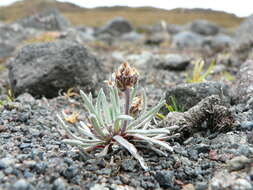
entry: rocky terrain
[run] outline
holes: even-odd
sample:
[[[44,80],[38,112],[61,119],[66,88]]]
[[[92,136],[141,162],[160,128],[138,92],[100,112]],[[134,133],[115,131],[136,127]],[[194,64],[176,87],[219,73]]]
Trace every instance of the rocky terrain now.
[[[85,189],[96,190],[117,189],[128,190],[134,189],[143,190],[160,189],[179,190],[253,190],[253,41],[252,37],[253,17],[249,17],[233,32],[206,20],[195,20],[184,25],[171,24],[164,21],[137,29],[126,18],[116,17],[100,27],[74,26],[56,9],[47,9],[31,16],[20,18],[11,23],[0,22],[0,189],[7,190],[78,190]],[[63,110],[68,114],[79,113],[77,120],[85,119],[85,113],[79,93],[80,89],[91,92],[95,99],[99,89],[105,86],[104,81],[110,78],[111,74],[126,60],[140,72],[139,89],[146,89],[149,109],[164,97],[172,109],[164,107],[159,112],[164,117],[155,119],[154,125],[164,127],[176,124],[180,127],[168,142],[173,148],[173,152],[167,155],[142,147],[137,147],[151,169],[145,172],[136,160],[123,148],[113,149],[105,156],[99,158],[69,145],[62,142],[66,135],[60,128],[55,115]]]

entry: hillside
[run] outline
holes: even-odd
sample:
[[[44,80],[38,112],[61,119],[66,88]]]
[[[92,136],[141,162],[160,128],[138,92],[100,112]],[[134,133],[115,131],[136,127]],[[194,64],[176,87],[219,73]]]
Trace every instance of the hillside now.
[[[0,7],[0,20],[7,22],[12,22],[17,19],[26,16],[33,14],[42,10],[48,7],[56,7],[70,20],[73,25],[81,25],[98,26],[105,23],[108,20],[116,16],[122,16],[126,18],[136,26],[144,25],[148,24],[152,24],[160,20],[164,20],[170,23],[175,24],[184,24],[188,22],[199,18],[208,20],[216,23],[221,26],[231,28],[238,26],[242,20],[242,18],[239,18],[232,14],[227,13],[219,11],[200,9],[178,9],[168,10],[149,7],[134,8],[118,6],[116,7],[101,7],[92,9],[82,8],[76,5],[70,3],[66,3],[58,2],[54,0],[24,0],[15,3],[9,6]]]

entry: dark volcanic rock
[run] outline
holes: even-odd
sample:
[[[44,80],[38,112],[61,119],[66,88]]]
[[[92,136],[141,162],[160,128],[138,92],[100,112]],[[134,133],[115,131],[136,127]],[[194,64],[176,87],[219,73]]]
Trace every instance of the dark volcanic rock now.
[[[213,23],[210,22],[205,20],[197,20],[193,21],[190,25],[190,27],[191,31],[192,31],[199,34],[208,36],[211,35],[216,35],[219,31],[220,30],[218,26]]]
[[[253,60],[248,60],[242,64],[239,71],[237,75],[236,83],[234,85],[232,89],[232,97],[234,102],[237,103],[246,103],[252,97],[253,93]]]
[[[202,36],[198,34],[188,31],[182,31],[184,32],[177,33],[177,34],[173,36],[172,41],[172,45],[175,47],[184,49],[185,48],[191,48],[196,49],[201,48],[203,42],[205,38]]]
[[[160,171],[156,173],[155,176],[156,179],[159,183],[161,187],[169,188],[173,187],[174,181],[175,180],[174,173],[173,171]]]
[[[0,58],[3,58],[11,56],[13,52],[14,52],[16,47],[13,45],[6,43],[1,43],[0,41],[0,48],[1,46],[0,51]]]
[[[98,83],[103,77],[103,73],[100,62],[92,55],[83,46],[76,43],[64,41],[58,41],[53,43],[41,43],[29,45],[26,46],[19,51],[9,68],[9,77],[13,91],[17,95],[27,92],[37,97],[45,96],[48,97],[53,97],[58,95],[58,91],[62,89],[66,90],[72,87],[79,86],[83,87],[85,91],[93,90]]]
[[[21,19],[16,22],[24,27],[40,29],[41,30],[62,30],[68,28],[70,24],[69,23],[59,12],[57,9],[53,9],[47,9],[44,11],[38,14]]]
[[[251,181],[250,179],[245,176],[235,173],[230,173],[225,170],[226,171],[217,172],[211,180],[209,184],[209,188],[207,189],[214,190],[252,190],[253,187],[250,181]]]
[[[21,26],[17,24],[14,24],[10,25],[6,25],[0,26],[0,59],[3,58],[11,56],[16,48],[17,45],[28,37],[35,34],[35,31],[34,31],[30,29],[26,29]]]
[[[164,31],[165,32],[159,32],[151,34],[145,41],[145,44],[150,45],[159,45],[165,42],[170,40],[170,36],[169,36],[168,32]]]
[[[235,39],[236,41],[236,45],[237,49],[241,49],[245,50],[249,48],[251,49],[253,46],[253,38],[252,34],[253,28],[253,14],[246,19],[245,20],[241,25],[238,30],[237,30]]]
[[[212,51],[221,51],[225,49],[225,48],[229,48],[233,43],[234,42],[232,38],[230,36],[223,34],[217,34],[219,35],[209,37],[204,41],[203,46],[207,46],[207,47],[211,48]]]
[[[191,59],[188,57],[183,55],[177,54],[170,54],[165,57],[165,60],[162,61],[155,66],[158,68],[168,70],[174,70],[176,71],[185,70],[186,68],[190,63]]]
[[[107,33],[112,35],[115,36],[121,36],[123,34],[131,32],[133,29],[132,25],[130,24],[128,20],[127,20],[122,17],[117,17],[111,20],[104,26],[97,31],[97,35]]]
[[[79,43],[83,43],[95,40],[94,35],[93,37],[94,32],[92,28],[70,28],[60,34],[60,38],[66,40],[74,41]]]
[[[187,110],[198,103],[199,102],[203,99],[209,96],[214,95],[218,95],[223,97],[226,102],[230,102],[230,98],[228,96],[228,86],[222,83],[216,82],[205,82],[201,83],[181,84],[167,90],[166,95],[166,101],[169,105],[173,105],[171,98],[171,97],[175,97],[176,103],[177,103],[177,107],[183,109],[183,110]]]

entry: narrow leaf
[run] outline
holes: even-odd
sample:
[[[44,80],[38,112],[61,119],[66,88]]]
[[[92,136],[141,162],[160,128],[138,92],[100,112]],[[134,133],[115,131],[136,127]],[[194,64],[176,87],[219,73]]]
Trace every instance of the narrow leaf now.
[[[165,102],[165,100],[164,100],[159,103],[157,104],[159,105],[154,106],[151,110],[147,112],[142,114],[139,118],[132,122],[127,126],[127,129],[130,129],[139,123],[143,121],[143,120],[151,115],[155,115],[164,104]]]
[[[143,158],[144,157],[142,157],[138,154],[137,150],[134,145],[130,143],[122,137],[117,135],[113,137],[120,145],[124,147],[131,153],[134,158],[138,160],[140,164],[145,171],[148,171],[148,168]]]
[[[105,135],[101,127],[100,125],[99,127],[99,123],[95,115],[93,114],[91,114],[90,117],[92,124],[93,127],[98,135],[100,135],[103,139],[105,136]]]
[[[131,134],[131,136],[133,136],[137,138],[142,139],[148,142],[148,143],[155,144],[156,144],[163,147],[168,150],[172,152],[173,152],[173,148],[172,147],[168,145],[169,144],[163,141],[158,140],[153,138],[147,137],[143,135],[137,134]]]
[[[116,119],[114,123],[114,127],[113,128],[115,133],[116,131],[116,133],[120,131],[120,126],[121,122],[119,121],[129,121],[134,119],[134,118],[128,115],[119,115]]]

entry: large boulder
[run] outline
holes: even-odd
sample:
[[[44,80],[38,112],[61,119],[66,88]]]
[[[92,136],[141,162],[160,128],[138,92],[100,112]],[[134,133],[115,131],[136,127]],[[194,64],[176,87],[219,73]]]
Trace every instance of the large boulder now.
[[[184,32],[177,33],[177,34],[173,36],[172,41],[172,46],[182,49],[187,48],[192,48],[197,49],[201,48],[202,45],[205,39],[203,36],[189,31],[182,31]]]
[[[63,30],[69,27],[70,25],[68,21],[63,17],[57,9],[52,9],[47,9],[35,15],[26,17],[17,21],[17,23],[27,28],[33,28],[41,30]]]
[[[193,32],[203,35],[207,36],[212,35],[216,35],[220,30],[220,28],[215,24],[211,22],[204,20],[197,20],[193,21],[190,25],[190,30]]]
[[[73,42],[65,41],[57,41],[52,43],[41,43],[28,45],[22,48],[16,55],[9,68],[9,78],[13,91],[16,96],[25,92],[29,93],[36,97],[45,96],[49,98],[54,97],[58,95],[59,90],[66,90],[72,87],[80,87],[85,91],[93,91],[102,79],[104,81],[101,63],[81,45]]]
[[[125,19],[122,17],[117,17],[109,21],[108,22],[106,25],[101,27],[96,33],[98,35],[107,33],[113,36],[120,36],[126,33],[133,31],[133,28],[129,21]]]

